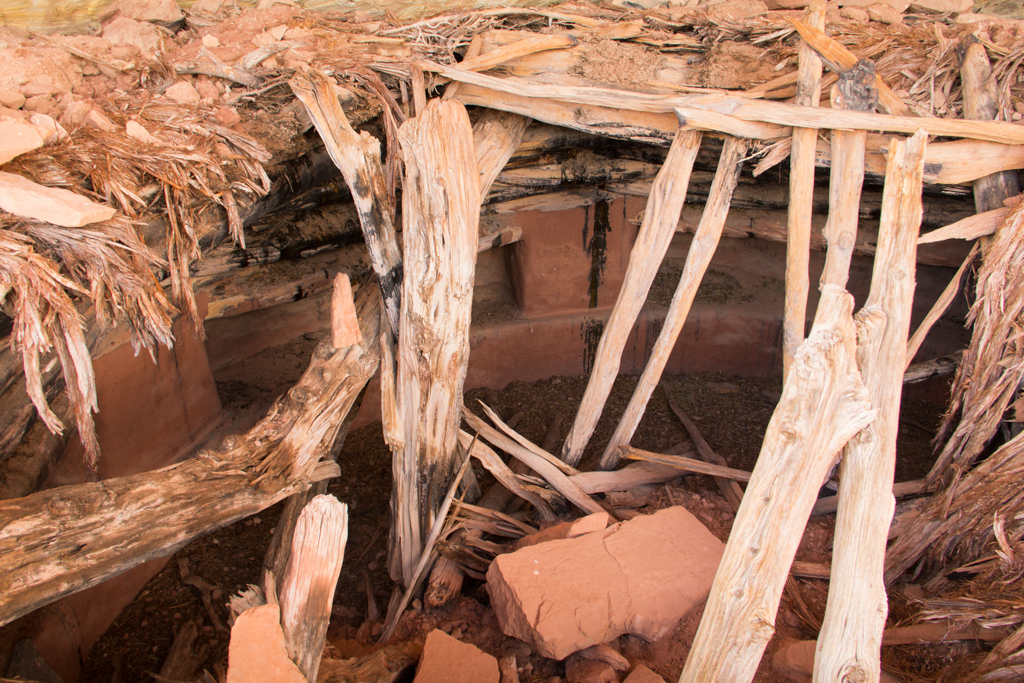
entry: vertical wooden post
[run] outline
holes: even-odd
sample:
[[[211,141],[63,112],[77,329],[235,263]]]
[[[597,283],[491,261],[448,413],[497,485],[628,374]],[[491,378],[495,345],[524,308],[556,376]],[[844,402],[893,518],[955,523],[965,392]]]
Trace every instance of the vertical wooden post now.
[[[282,581],[279,598],[282,628],[288,654],[308,681],[315,681],[326,637],[336,585],[343,562],[348,533],[347,507],[332,496],[321,495],[313,498],[301,513],[295,526],[290,559]]]
[[[395,453],[390,562],[391,577],[408,585],[423,550],[423,542],[455,472],[455,452],[463,387],[469,354],[469,327],[477,249],[480,200],[480,176],[465,170],[477,168],[472,129],[465,109],[460,102],[432,100],[421,114],[403,124],[399,131],[404,154],[406,176],[403,186],[403,238],[406,273],[403,281],[396,393],[405,447]]]
[[[877,418],[847,444],[844,452],[829,595],[814,662],[814,681],[849,680],[878,681],[880,676],[880,646],[888,607],[883,575],[887,537],[895,505],[892,493],[903,371],[915,285],[916,245],[922,214],[922,180],[927,136],[921,131],[908,141],[890,140],[878,242],[869,298],[857,316],[858,336],[857,361]]]
[[[790,188],[789,195],[783,336],[784,379],[797,349],[804,339],[809,281],[809,261],[816,150],[818,129],[795,127],[792,136]],[[818,106],[820,98],[822,67],[821,60],[805,39],[800,42],[796,104],[803,106]],[[824,30],[825,16],[825,0],[813,0],[808,10],[807,23],[815,29]]]
[[[592,372],[576,418],[563,446],[562,459],[570,465],[577,465],[598,421],[619,369],[622,350],[674,234],[685,199],[691,171],[701,142],[701,132],[679,130],[652,188],[640,230],[630,256],[623,284],[598,346]]]
[[[743,157],[747,144],[745,140],[727,137],[719,160],[718,167],[700,223],[693,237],[683,270],[663,325],[649,359],[625,412],[607,446],[600,463],[602,469],[612,469],[619,463],[620,447],[629,443],[643,415],[650,397],[661,378],[665,366],[686,320],[696,292],[719,243],[733,192],[738,182]]]

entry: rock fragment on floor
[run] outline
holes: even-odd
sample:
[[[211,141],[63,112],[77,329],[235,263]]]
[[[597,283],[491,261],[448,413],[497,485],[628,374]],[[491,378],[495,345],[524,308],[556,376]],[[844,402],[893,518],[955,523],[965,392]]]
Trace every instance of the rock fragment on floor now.
[[[23,153],[36,149],[44,144],[44,140],[38,129],[28,122],[12,118],[7,119],[0,119],[0,164],[4,164]]]
[[[566,679],[569,683],[620,683],[621,678],[617,671],[611,665],[604,661],[585,659],[576,655],[571,655],[565,665]]]
[[[542,543],[499,556],[492,564],[487,575],[488,589],[496,615],[504,633],[533,644],[542,655],[559,661],[577,650],[610,641],[627,632],[653,641],[666,635],[692,607],[707,597],[725,546],[685,508],[675,506],[582,536]]]
[[[155,22],[167,25],[173,24],[183,19],[184,15],[175,0],[119,0],[115,6],[117,10],[121,15],[137,21]]]
[[[636,665],[626,678],[623,683],[665,683],[664,679],[645,665],[641,663]]]
[[[497,659],[470,644],[462,642],[448,635],[439,629],[435,629],[427,637],[413,683],[500,683],[500,675]]]
[[[288,656],[280,623],[280,610],[278,605],[267,604],[244,611],[236,620],[231,632],[228,660],[227,683],[306,683],[306,679]]]
[[[116,209],[92,201],[85,197],[63,189],[42,186],[19,175],[4,172],[0,172],[0,208],[10,213],[51,223],[65,227],[79,227],[96,222],[111,219],[116,213]]]

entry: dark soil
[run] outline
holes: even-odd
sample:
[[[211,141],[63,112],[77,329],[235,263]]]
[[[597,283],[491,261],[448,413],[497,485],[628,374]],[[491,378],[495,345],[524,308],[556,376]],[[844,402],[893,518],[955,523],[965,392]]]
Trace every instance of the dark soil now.
[[[201,637],[211,645],[205,668],[226,667],[228,631],[218,629],[204,606],[198,589],[181,582],[179,559],[187,558],[189,572],[215,585],[213,608],[218,623],[228,624],[227,598],[260,578],[263,556],[281,508],[277,506],[193,542],[177,553],[96,644],[83,668],[82,683],[151,680],[146,672],[158,672],[177,630],[188,619],[201,624]],[[349,505],[350,525],[345,564],[339,579],[328,643],[331,656],[350,657],[372,652],[393,588],[386,569],[387,524],[391,486],[390,457],[378,422],[349,433],[339,459],[342,473],[328,491]],[[678,405],[693,419],[709,444],[735,468],[751,470],[759,453],[762,438],[782,386],[778,379],[732,377],[712,372],[664,378],[663,389],[655,392],[632,443],[639,448],[661,452],[689,438],[669,407],[663,390],[671,391]],[[417,600],[403,618],[393,641],[402,641],[415,653],[431,628],[442,628],[498,657],[516,653],[522,682],[541,681],[564,674],[563,664],[542,658],[523,643],[501,634],[481,583],[467,579],[461,598],[438,610],[425,613]],[[303,370],[318,336],[306,335],[218,373],[218,386],[232,431],[248,429],[276,396],[293,384]],[[480,413],[478,400],[486,403],[506,420],[522,412],[516,429],[535,443],[542,443],[552,421],[561,417],[560,437],[567,434],[586,385],[587,377],[555,377],[533,383],[513,382],[502,390],[477,389],[467,392],[466,405]],[[711,478],[690,475],[650,491],[636,512],[645,514],[673,504],[684,505],[724,541],[731,528],[733,514]],[[921,478],[931,465],[930,441],[942,411],[937,405],[907,399],[903,407],[896,480]],[[654,644],[626,635],[617,644],[631,661],[642,661],[669,680],[677,679],[700,618],[696,612],[687,617],[672,635]],[[807,579],[786,592],[780,614],[779,636],[814,638],[814,618],[822,618],[827,583]],[[636,384],[636,377],[619,377],[582,462],[594,462],[601,453]],[[796,559],[824,563],[831,560],[832,515],[811,520]],[[894,660],[899,669],[929,669],[912,653]],[[779,681],[768,663],[775,644],[769,648],[756,681]],[[478,475],[486,487],[486,472]],[[906,611],[894,605],[896,615]]]

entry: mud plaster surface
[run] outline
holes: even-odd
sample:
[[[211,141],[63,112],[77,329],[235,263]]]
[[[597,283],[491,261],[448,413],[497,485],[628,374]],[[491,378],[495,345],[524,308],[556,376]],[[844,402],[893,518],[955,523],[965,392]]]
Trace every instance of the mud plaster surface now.
[[[576,75],[600,85],[608,85],[631,90],[641,90],[647,88],[647,84],[654,79],[655,72],[665,63],[661,53],[638,45],[610,40],[603,40],[595,43],[583,54],[578,62],[570,69],[570,73]]]

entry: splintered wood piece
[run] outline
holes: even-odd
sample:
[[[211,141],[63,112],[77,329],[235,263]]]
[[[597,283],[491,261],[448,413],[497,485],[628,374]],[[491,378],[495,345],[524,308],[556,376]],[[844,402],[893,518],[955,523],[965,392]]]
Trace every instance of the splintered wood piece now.
[[[626,491],[645,484],[660,483],[679,478],[682,474],[679,468],[671,466],[648,462],[637,462],[612,472],[601,471],[583,472],[569,478],[586,493],[592,495],[599,493]],[[691,457],[696,454],[695,450],[676,454]]]
[[[821,277],[821,285],[834,285],[845,288],[849,275],[850,264],[856,242],[860,200],[863,182],[866,141],[866,131],[856,131],[834,130],[832,134],[832,161],[829,198],[829,216],[824,232],[828,245],[825,263]],[[873,108],[868,81],[873,81],[873,65],[862,61],[857,67],[843,74],[833,92],[839,96],[832,105],[840,110],[846,107],[856,107],[862,110]]]
[[[486,53],[468,57],[459,63],[459,67],[468,71],[486,71],[521,57],[545,51],[574,47],[580,41],[572,35],[567,33],[550,34],[535,34]]]
[[[820,485],[843,445],[875,417],[856,367],[856,329],[852,318],[853,298],[840,287],[825,284],[813,329],[798,351],[779,402],[767,428],[764,442],[728,540],[698,631],[679,683],[718,681],[745,683],[752,680],[764,649],[772,635],[774,618],[790,568]]]
[[[723,466],[684,456],[654,453],[635,448],[627,445],[621,448],[622,458],[639,460],[666,465],[688,472],[702,474],[734,481],[750,481],[751,473],[745,471]]]
[[[321,495],[312,499],[299,516],[294,532],[289,563],[282,581],[279,597],[282,629],[288,654],[308,681],[315,681],[326,637],[337,581],[343,562],[348,535],[348,522],[347,507],[333,496]]]
[[[685,119],[689,112],[707,112],[709,125],[715,120],[711,115],[746,122],[769,124],[778,127],[776,138],[789,135],[788,126],[815,128],[914,134],[921,128],[931,135],[976,139],[1015,145],[1024,144],[1024,133],[1018,125],[1005,122],[931,118],[886,115],[861,110],[809,107],[717,93],[692,93],[661,95],[597,87],[554,85],[515,77],[499,78],[425,61],[418,61],[422,69],[473,85],[537,100],[551,99],[574,105],[590,105],[607,108],[656,113],[681,109]],[[871,73],[871,85],[875,84],[875,76]],[[534,118],[529,112],[518,112]],[[739,133],[740,137],[756,137]],[[733,131],[721,131],[736,135]]]
[[[335,351],[327,339],[314,350],[309,369],[287,394],[276,401],[267,416],[245,434],[223,440],[222,445],[183,462],[153,472],[42,491],[20,499],[0,501],[0,626],[69,594],[88,588],[153,558],[166,557],[195,538],[259,512],[309,487],[310,483],[338,476],[340,470],[335,462],[319,462],[329,450],[355,402],[379,364],[378,336],[381,319],[381,299],[375,287],[361,288],[356,301],[361,327],[362,344]]]
[[[332,315],[332,343],[335,349],[339,349],[359,343],[359,326],[355,308],[351,285],[347,274],[339,272],[334,279],[331,305]]]
[[[487,416],[494,424],[499,429],[522,446],[556,467],[562,472],[568,476],[572,476],[579,473],[577,469],[565,463],[519,434],[502,421],[498,415],[483,402],[479,401],[482,408]]]
[[[422,113],[426,107],[427,102],[425,80],[423,71],[414,65],[410,67],[411,75],[411,86],[412,90],[414,111],[416,115]]]
[[[726,460],[715,452],[701,434],[695,423],[685,414],[677,403],[667,387],[663,387],[670,408],[680,421],[691,437],[702,459],[706,462],[725,467],[729,466]],[[721,491],[732,508],[734,512],[738,511],[743,495],[742,488],[733,480],[716,476],[715,480]]]
[[[385,309],[392,333],[398,335],[402,271],[402,255],[399,249],[392,220],[392,213],[378,140],[367,132],[357,133],[350,125],[339,101],[333,80],[321,72],[313,70],[305,74],[295,76],[289,83],[293,92],[306,109],[330,156],[341,172],[351,192],[374,270],[378,277]]]
[[[685,199],[693,164],[699,149],[702,136],[699,132],[679,130],[653,186],[638,235],[632,249],[621,289],[598,345],[591,375],[575,420],[563,446],[561,459],[573,466],[578,464],[598,421],[619,369],[624,346],[674,234]]]
[[[809,265],[815,168],[818,130],[809,128],[794,128],[791,146],[791,165],[787,230],[787,246],[783,335],[783,379],[788,370],[797,349],[804,339],[807,301],[809,289]],[[819,57],[806,39],[800,43],[796,105],[818,107],[820,99],[822,65]],[[808,9],[807,26],[823,32],[825,21],[825,3],[821,0],[815,0]]]
[[[737,185],[747,142],[730,136],[725,141],[714,180],[698,227],[691,242],[682,273],[657,340],[628,405],[602,456],[600,465],[602,469],[613,469],[618,463],[620,446],[628,444],[641,420],[651,395],[660,380],[671,353],[682,330],[699,286],[717,248],[724,226],[733,193]],[[640,304],[647,298],[645,289]]]
[[[998,112],[998,96],[995,82],[992,78],[992,71],[986,49],[979,39],[972,35],[967,35],[966,40],[969,44],[966,49],[960,72],[963,87],[964,117],[969,119],[984,120],[994,120]],[[976,210],[980,213],[1002,207],[1005,199],[1020,194],[1021,190],[1016,170],[997,173],[974,180],[973,184]]]
[[[535,508],[543,521],[551,522],[557,519],[549,504],[542,498],[523,487],[514,473],[490,447],[478,440],[474,443],[471,435],[460,429],[459,436],[459,441],[462,446],[468,449],[472,443],[471,456],[477,458],[484,467],[494,476],[496,480],[510,492],[526,501]]]
[[[483,37],[481,33],[477,33],[471,40],[465,52],[463,62],[478,56],[481,52],[483,45]],[[441,100],[447,100],[452,98],[456,95],[463,84],[456,82],[450,82],[447,86]]]
[[[396,393],[405,448],[395,453],[392,528],[389,567],[393,578],[409,586],[417,559],[423,554],[423,539],[439,511],[440,501],[455,472],[455,452],[462,394],[469,354],[470,313],[477,251],[480,204],[479,174],[464,171],[477,168],[472,129],[465,107],[456,100],[432,100],[421,114],[403,124],[399,131],[405,162],[402,209],[405,274],[402,286]]]
[[[922,179],[927,135],[922,131],[906,141],[892,140],[881,211],[879,237],[870,292],[864,307],[857,313],[857,363],[877,417],[846,445],[842,459],[831,585],[815,658],[815,681],[836,681],[845,677],[875,680],[880,676],[880,647],[888,606],[883,577],[885,549],[895,504],[892,494],[896,459],[896,442],[906,354],[915,285],[916,243],[922,216]]]
[[[473,126],[473,136],[480,179],[480,202],[483,203],[494,181],[520,144],[524,133],[532,119],[512,113],[487,108]]]
[[[587,513],[604,512],[603,508],[594,501],[557,467],[531,450],[526,448],[489,425],[482,419],[463,407],[463,415],[470,428],[479,433],[480,437],[524,463],[539,475],[568,500]]]
[[[958,296],[963,275],[973,262],[979,250],[979,246],[976,242],[960,267],[920,324],[907,344],[904,368],[909,368],[920,347],[931,328],[945,312],[954,299]]]
[[[993,234],[1006,218],[1009,209],[1004,207],[995,209],[964,218],[951,224],[922,235],[918,239],[918,245],[938,242],[951,239],[973,240],[982,237]]]
[[[831,70],[837,73],[844,72],[854,67],[858,63],[858,58],[844,46],[824,33],[824,22],[817,24],[810,20],[806,23],[796,18],[790,20],[805,42],[825,60]],[[875,86],[878,91],[878,101],[891,115],[906,117],[912,117],[913,113],[900,97],[893,92],[880,76],[875,75]]]
[[[380,338],[381,360],[380,382],[382,429],[385,442],[393,453],[404,449],[405,441],[402,418],[398,407],[396,390],[397,372],[395,342],[394,337],[382,323]]]

